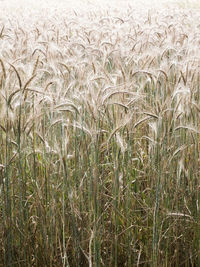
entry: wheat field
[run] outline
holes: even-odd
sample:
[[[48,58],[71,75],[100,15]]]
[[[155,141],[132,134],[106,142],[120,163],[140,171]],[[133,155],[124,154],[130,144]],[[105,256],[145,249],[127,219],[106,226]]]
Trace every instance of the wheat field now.
[[[66,2],[38,2],[34,5],[24,1],[10,4],[2,1],[0,12],[0,228],[0,266],[78,266],[103,266],[107,267],[140,266],[200,266],[200,212],[199,208],[200,192],[200,55],[200,10],[187,2],[171,5],[139,5],[126,1],[108,3],[102,6],[102,2],[76,2],[73,6]]]

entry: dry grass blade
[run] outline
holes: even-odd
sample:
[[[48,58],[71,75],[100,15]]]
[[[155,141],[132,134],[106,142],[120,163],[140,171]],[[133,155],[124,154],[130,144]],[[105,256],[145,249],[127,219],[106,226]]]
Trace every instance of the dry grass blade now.
[[[126,125],[123,124],[113,130],[110,135],[107,141],[108,144],[112,138],[117,132],[118,131]]]
[[[102,105],[104,105],[107,100],[111,98],[111,97],[119,94],[124,94],[122,95],[126,94],[131,95],[136,95],[132,92],[128,91],[114,91],[110,93],[105,96],[102,101]]]
[[[159,69],[158,71],[159,71],[165,76],[167,83],[168,81],[168,77],[167,73],[163,70]]]
[[[153,77],[156,78],[155,75],[150,72],[143,70],[139,70],[137,71],[133,73],[132,72],[132,77],[133,77],[138,74],[145,74],[150,77],[151,81],[153,81]]]
[[[11,108],[12,108],[11,103],[11,102],[13,98],[17,93],[21,92],[21,89],[19,89],[15,91],[11,94],[10,95],[8,98],[7,103],[7,105]]]
[[[0,39],[1,37],[2,39],[3,33],[5,27],[4,24],[0,32]]]
[[[114,103],[110,103],[110,105],[118,105],[122,107],[127,111],[129,108],[127,105],[117,102],[112,102]]]
[[[52,86],[53,82],[52,81],[50,82],[45,86],[44,91],[44,92],[47,91],[51,84]]]
[[[172,159],[180,152],[184,150],[189,146],[187,145],[182,145],[182,146],[176,149],[173,154],[169,159],[169,163],[171,163]]]
[[[199,134],[200,132],[196,129],[192,127],[180,125],[180,126],[177,127],[173,130],[176,131],[182,129],[188,130]]]
[[[55,109],[59,109],[63,107],[69,106],[73,108],[76,112],[78,115],[79,113],[78,107],[75,106],[72,102],[68,101],[65,102],[67,103],[62,103],[56,106],[55,105]]]
[[[5,127],[4,126],[0,124],[0,128],[4,131],[5,134],[7,132]]]
[[[23,88],[23,93],[25,91],[27,87],[36,76],[36,74],[32,76],[25,84]]]
[[[66,64],[62,63],[59,62],[59,63],[62,67],[63,65],[66,70],[67,70],[68,74],[70,74],[70,70],[68,66]]]
[[[140,120],[134,124],[134,128],[135,128],[144,122],[152,118],[149,116],[147,117],[146,117]]]
[[[107,141],[107,143],[109,143],[111,139],[118,131],[126,126],[132,119],[132,115],[129,114],[129,118],[127,114],[126,119],[125,117],[124,122],[119,126],[114,129],[111,133]]]
[[[154,119],[159,119],[159,117],[155,114],[153,114],[148,112],[144,112],[144,114],[149,115],[151,117],[156,118]]]
[[[200,111],[200,107],[194,102],[192,102],[192,106],[193,104],[199,113]]]
[[[59,119],[55,121],[50,125],[50,128],[55,127],[53,126],[57,126],[55,125],[61,123],[62,124],[64,122],[63,119]]]
[[[40,57],[38,56],[33,68],[32,75],[33,76],[35,76],[36,72],[39,62]]]
[[[178,84],[180,81],[182,77],[184,84],[185,87],[187,82],[187,81],[182,71],[180,71],[181,73],[181,77],[179,79]]]
[[[40,94],[44,95],[45,93],[41,91],[31,88],[27,88],[25,89],[24,90],[24,91],[28,91]]]
[[[6,74],[6,70],[3,62],[0,58],[0,62],[2,69],[4,78],[5,80],[7,75]]]
[[[9,64],[14,70],[17,76],[19,84],[20,90],[22,87],[22,82],[19,74],[17,70],[14,65],[10,64]]]
[[[171,212],[167,213],[167,216],[172,216],[181,217],[185,217],[190,219],[193,220],[192,216],[191,216],[187,214],[176,212]]]

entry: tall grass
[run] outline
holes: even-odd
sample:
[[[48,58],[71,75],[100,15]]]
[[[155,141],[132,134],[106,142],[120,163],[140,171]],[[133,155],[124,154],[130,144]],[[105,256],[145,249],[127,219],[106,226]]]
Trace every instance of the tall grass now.
[[[175,9],[139,10],[125,5],[120,8],[100,8],[91,4],[89,8],[80,9],[60,8],[18,9],[17,13],[1,12],[0,29],[0,167],[0,214],[1,218],[0,233],[0,266],[184,266],[196,266],[200,265],[199,160],[200,107],[199,68],[200,57],[199,48],[199,15],[197,11],[186,9]]]

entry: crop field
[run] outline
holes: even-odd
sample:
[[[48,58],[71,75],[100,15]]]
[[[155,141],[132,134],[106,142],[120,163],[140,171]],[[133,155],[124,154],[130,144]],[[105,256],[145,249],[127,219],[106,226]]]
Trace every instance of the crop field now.
[[[139,5],[125,1],[108,2],[104,5],[100,2],[82,0],[72,6],[67,2],[38,2],[33,5],[27,1],[11,4],[1,1],[0,16],[0,266],[41,266],[96,267],[153,266],[157,267],[180,266],[193,267],[200,266],[200,88],[200,9],[194,8],[187,2],[171,6]]]

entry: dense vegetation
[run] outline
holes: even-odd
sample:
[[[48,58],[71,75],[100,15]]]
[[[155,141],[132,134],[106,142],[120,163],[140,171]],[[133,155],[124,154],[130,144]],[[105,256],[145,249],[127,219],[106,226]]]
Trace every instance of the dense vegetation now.
[[[12,12],[2,9],[0,23],[0,206],[0,266],[168,266],[200,266],[200,234],[199,185],[200,169],[199,164],[200,134],[200,20],[198,11],[186,9],[166,9],[140,10],[127,5],[117,8],[102,8],[92,5],[81,9],[59,8],[16,9]]]

